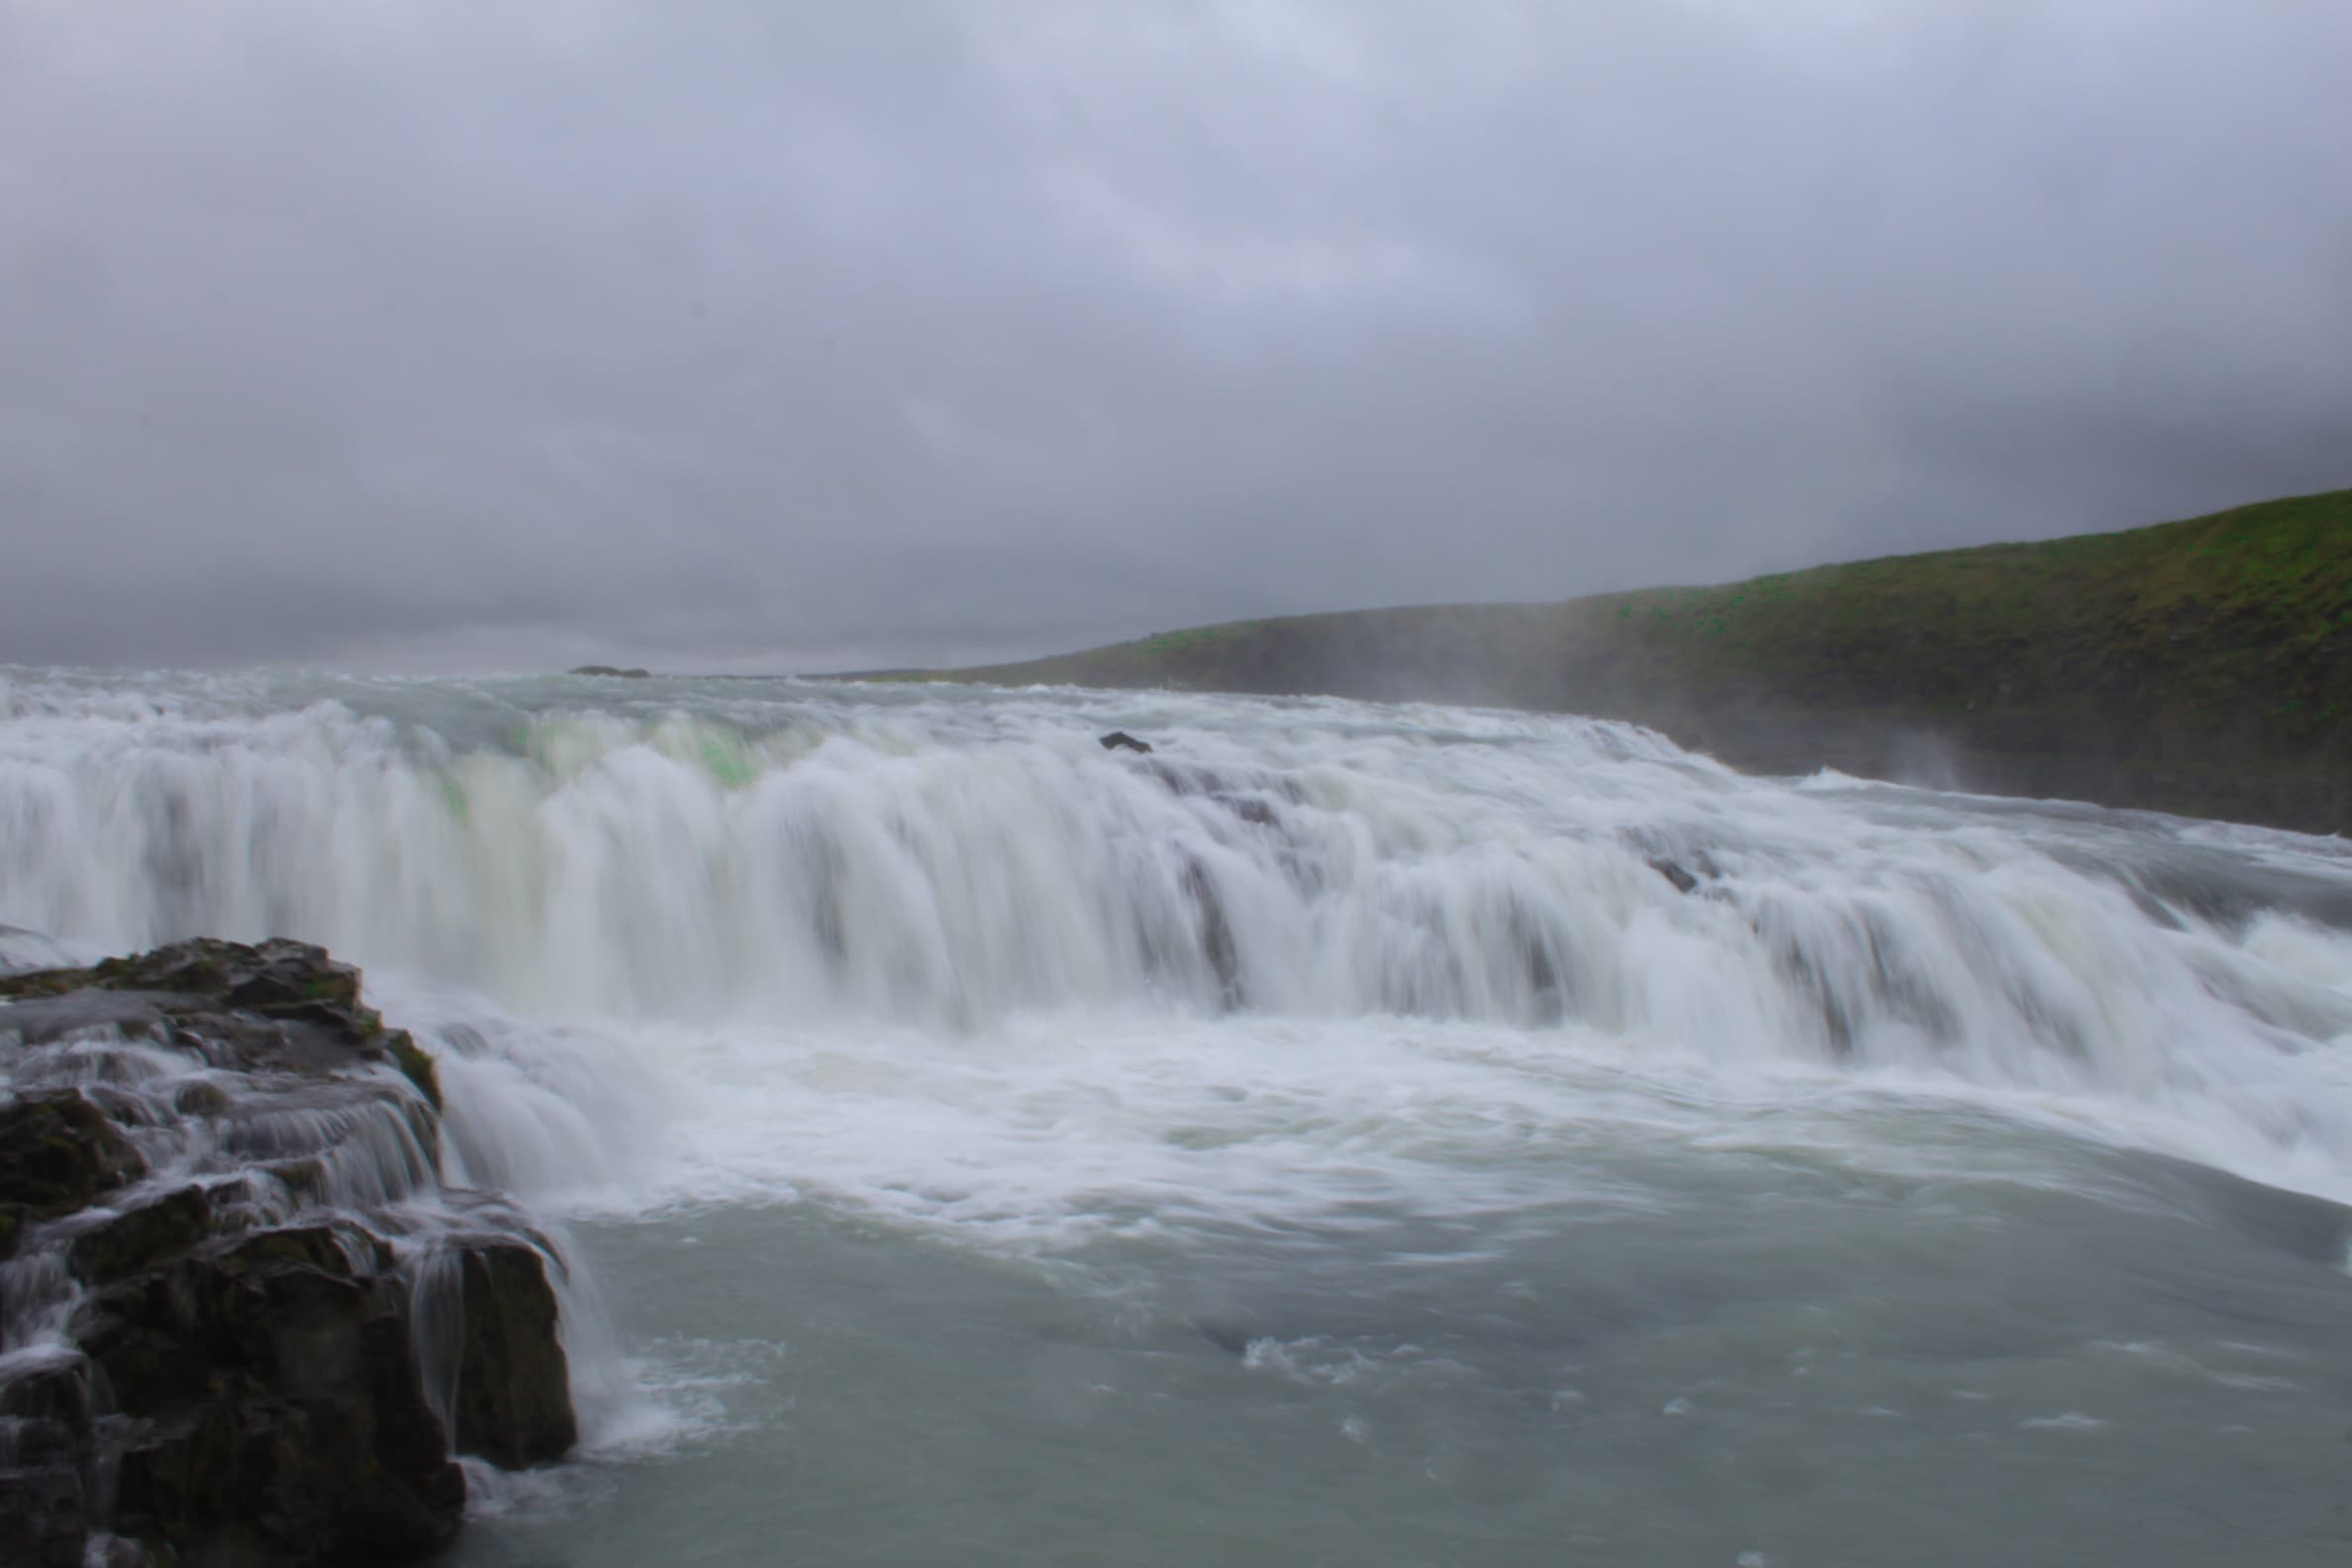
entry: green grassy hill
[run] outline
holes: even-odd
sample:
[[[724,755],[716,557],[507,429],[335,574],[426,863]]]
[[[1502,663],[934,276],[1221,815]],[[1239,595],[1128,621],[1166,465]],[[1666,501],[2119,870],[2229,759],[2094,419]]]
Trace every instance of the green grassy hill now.
[[[1636,720],[1746,768],[1791,773],[1825,766],[2002,792],[2060,795],[2328,832],[2352,832],[2352,491],[2337,491],[2120,533],[1877,559],[1771,576],[1721,587],[1657,589],[1537,605],[1437,606],[1286,618],[1200,628],[1054,658],[954,672],[952,679],[1475,702]]]

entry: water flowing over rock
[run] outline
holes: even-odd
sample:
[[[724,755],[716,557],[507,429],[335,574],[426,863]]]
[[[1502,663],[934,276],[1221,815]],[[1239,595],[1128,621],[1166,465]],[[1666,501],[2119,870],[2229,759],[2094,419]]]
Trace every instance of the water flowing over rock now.
[[[459,1280],[458,1350],[453,1408],[455,1439],[461,1449],[513,1468],[559,1458],[577,1440],[577,1425],[569,1397],[563,1353],[555,1335],[557,1306],[540,1251],[528,1242],[494,1235],[454,1251]]]
[[[86,1205],[141,1173],[140,1157],[100,1110],[75,1090],[21,1099],[0,1109],[0,1205],[6,1205],[15,1224],[29,1218],[45,1218]]]
[[[456,1452],[514,1468],[560,1459],[577,1438],[546,1238],[507,1203],[441,1185],[438,1082],[430,1055],[361,1003],[359,972],[301,942],[192,940],[82,969],[49,969],[0,978],[0,1560],[40,1564],[146,1560],[299,1564],[412,1558],[445,1547],[459,1526],[467,1490]]]

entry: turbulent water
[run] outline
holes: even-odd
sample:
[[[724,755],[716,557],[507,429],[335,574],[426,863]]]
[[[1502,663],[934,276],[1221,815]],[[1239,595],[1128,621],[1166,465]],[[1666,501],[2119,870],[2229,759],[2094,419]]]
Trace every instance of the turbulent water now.
[[[120,951],[189,934],[303,936],[366,967],[372,1000],[441,1058],[452,1171],[560,1221],[588,1440],[575,1464],[480,1485],[460,1566],[674,1563],[2212,1564],[2341,1563],[2352,1543],[2352,854],[2341,841],[2129,814],[1734,774],[1637,729],[1490,712],[1293,701],[731,681],[400,681],[0,671],[0,962]],[[1149,737],[1150,757],[1100,748],[1113,726]]]

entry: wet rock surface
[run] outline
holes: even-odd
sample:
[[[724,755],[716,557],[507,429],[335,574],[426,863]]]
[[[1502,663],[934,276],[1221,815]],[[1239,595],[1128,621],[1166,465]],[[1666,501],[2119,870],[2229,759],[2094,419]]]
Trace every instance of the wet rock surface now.
[[[578,1439],[568,1385],[568,1370],[556,1335],[557,1302],[539,1249],[523,1241],[494,1237],[464,1247],[458,1259],[461,1310],[454,1417],[455,1439],[460,1449],[513,1469],[559,1459]]]
[[[306,943],[194,940],[93,966],[0,976],[0,1562],[330,1563],[413,1559],[446,1546],[459,1527],[466,1494],[460,1452],[511,1468],[559,1460],[577,1439],[549,1242],[507,1203],[441,1185],[438,1083],[430,1055],[361,1003],[359,972]]]
[[[1648,866],[1669,882],[1677,891],[1686,894],[1694,893],[1700,885],[1698,877],[1674,860],[1661,856],[1652,856],[1647,859]]]

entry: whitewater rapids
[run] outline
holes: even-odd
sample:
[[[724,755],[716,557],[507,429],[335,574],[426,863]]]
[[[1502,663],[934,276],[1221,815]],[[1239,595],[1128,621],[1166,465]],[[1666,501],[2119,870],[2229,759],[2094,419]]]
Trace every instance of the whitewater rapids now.
[[[1409,1562],[2325,1562],[2352,1546],[2342,1483],[2352,1156],[2352,854],[2341,841],[2078,807],[1738,775],[1637,728],[1487,711],[1183,696],[749,681],[132,675],[0,671],[0,961],[123,951],[192,934],[303,937],[365,967],[373,1001],[441,1057],[453,1171],[562,1219],[592,1294],[596,1427],[581,1465],[488,1491],[466,1561]],[[1114,727],[1155,742],[1146,758],[1096,744]]]

